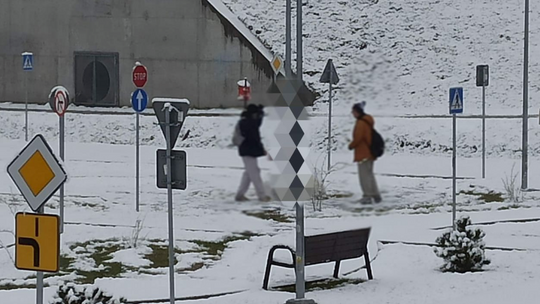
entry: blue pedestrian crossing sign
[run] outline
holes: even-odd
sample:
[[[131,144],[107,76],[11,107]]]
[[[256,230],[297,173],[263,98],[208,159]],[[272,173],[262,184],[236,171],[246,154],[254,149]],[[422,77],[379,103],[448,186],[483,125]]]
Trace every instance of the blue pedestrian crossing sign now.
[[[22,52],[23,62],[23,70],[26,71],[32,71],[33,69],[33,53],[27,52],[23,53]]]
[[[146,92],[142,89],[136,89],[132,94],[131,100],[133,109],[137,112],[141,112],[145,109],[146,109],[148,101],[148,96]]]
[[[459,87],[455,88],[450,88],[449,102],[449,106],[450,114],[459,114],[463,113],[463,88]]]

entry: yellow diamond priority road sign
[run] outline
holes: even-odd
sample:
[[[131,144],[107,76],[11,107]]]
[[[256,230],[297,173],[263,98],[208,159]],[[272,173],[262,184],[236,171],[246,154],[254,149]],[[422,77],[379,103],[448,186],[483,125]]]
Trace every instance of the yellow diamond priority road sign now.
[[[271,63],[272,69],[273,69],[275,74],[277,75],[281,70],[283,67],[283,60],[279,55],[275,55],[272,60]]]
[[[7,169],[9,175],[24,197],[32,210],[37,211],[43,204],[47,202],[50,198],[66,180],[67,176],[65,172],[42,135],[37,134],[9,165]]]
[[[18,213],[16,216],[16,233],[15,256],[15,267],[21,270],[28,270],[48,272],[57,272],[59,268],[59,251],[60,247],[59,236],[59,217],[55,215],[24,213]]]

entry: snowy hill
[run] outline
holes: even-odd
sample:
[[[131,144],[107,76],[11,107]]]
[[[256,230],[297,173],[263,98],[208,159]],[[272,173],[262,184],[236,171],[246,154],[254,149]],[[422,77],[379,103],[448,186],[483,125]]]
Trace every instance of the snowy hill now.
[[[488,114],[521,114],[523,63],[523,0],[457,0],[453,1],[433,0],[405,0],[389,1],[367,0],[304,0],[304,72],[306,81],[318,91],[324,94],[317,107],[323,109],[328,96],[327,87],[317,82],[328,58],[333,58],[341,79],[336,95],[338,107],[337,112],[347,113],[352,102],[362,99],[367,100],[371,111],[377,114],[447,114],[448,87],[463,86],[465,90],[465,113],[479,115],[481,107],[481,90],[475,86],[475,65],[480,64],[490,64],[491,79],[487,92]],[[284,54],[285,28],[285,0],[222,0],[274,52]],[[530,107],[532,112],[536,113],[540,104],[538,100],[540,88],[540,68],[538,59],[540,18],[537,4],[533,2],[531,6],[530,85]],[[296,20],[293,24],[293,54],[295,50],[294,36]],[[293,2],[293,19],[296,10]]]
[[[354,121],[349,114],[350,106],[354,101],[363,99],[368,101],[367,111],[375,115],[377,128],[386,140],[388,154],[451,155],[451,119],[407,119],[392,117],[401,114],[448,114],[448,87],[463,86],[465,90],[465,114],[480,114],[481,89],[475,86],[475,65],[486,63],[490,65],[490,85],[487,90],[487,114],[521,114],[523,13],[521,0],[497,0],[415,1],[411,0],[389,1],[361,0],[304,0],[304,76],[307,82],[323,95],[315,107],[316,118],[312,119],[312,146],[322,152],[327,146],[326,102],[328,97],[327,86],[317,83],[328,58],[333,58],[341,79],[337,88],[333,127],[333,149],[346,153]],[[222,0],[274,52],[284,53],[285,32],[284,28],[285,0]],[[66,120],[68,142],[93,142],[119,144],[133,144],[133,117],[78,115],[69,113]],[[193,117],[187,121],[185,130],[190,130],[190,137],[178,145],[187,148],[213,148],[230,149],[230,135],[237,117]],[[492,157],[521,157],[521,121],[517,119],[488,119],[487,124],[487,154]],[[540,68],[538,63],[540,18],[536,4],[532,2],[530,61],[530,113],[537,114],[540,106],[539,97]],[[480,119],[458,119],[458,155],[468,157],[479,157],[481,153]],[[0,115],[0,138],[20,139],[24,119],[22,113],[6,113]],[[163,145],[163,140],[154,117],[144,117],[141,122],[142,145]],[[540,131],[536,119],[530,119],[530,156],[540,155]],[[53,135],[56,131],[56,115],[47,114],[50,118],[37,121],[31,128],[33,132],[38,130]],[[265,127],[266,137],[271,138],[273,129]]]

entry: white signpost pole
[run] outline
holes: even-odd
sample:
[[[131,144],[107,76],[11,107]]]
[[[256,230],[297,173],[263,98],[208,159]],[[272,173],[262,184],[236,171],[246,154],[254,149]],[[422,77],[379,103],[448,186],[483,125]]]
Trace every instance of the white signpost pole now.
[[[59,151],[60,157],[63,163],[65,160],[65,120],[64,116],[66,112],[69,105],[69,93],[66,88],[61,86],[57,86],[52,89],[49,97],[49,101],[51,108],[59,117]],[[59,210],[60,216],[59,231],[61,235],[64,231],[65,215],[65,202],[64,204],[65,197],[64,184],[61,184],[59,191]]]
[[[37,279],[36,286],[36,304],[43,304],[43,293],[44,277],[43,272],[39,271],[37,271],[36,275]],[[44,206],[41,206],[37,212],[39,214],[43,214],[44,212]],[[37,231],[38,227],[36,227]]]
[[[174,274],[175,276],[174,265],[174,235],[173,222],[174,218],[173,213],[173,205],[172,182],[171,156],[172,152],[171,141],[171,134],[170,111],[172,110],[172,106],[170,104],[166,104],[164,108],[165,112],[166,122],[166,158],[167,156],[166,165],[168,202],[168,213],[169,247],[169,266],[170,288],[170,304],[175,304],[175,281]]]
[[[463,113],[464,102],[463,97],[463,88],[450,88],[449,101],[450,111],[449,111],[452,116],[452,227],[454,231],[456,228],[456,223],[457,187],[456,183],[457,177],[457,135],[457,119],[456,114]]]
[[[136,62],[132,72],[132,79],[135,86],[139,89],[134,92],[131,97],[132,106],[136,113],[136,127],[135,125],[136,133],[136,192],[135,196],[136,201],[136,212],[140,212],[140,114],[138,114],[146,108],[147,100],[147,96],[146,92],[142,89],[148,81],[148,71],[145,66],[140,63],[141,62]]]
[[[140,208],[140,158],[139,137],[139,127],[140,129],[139,123],[140,125],[139,118],[139,112],[136,112],[136,212],[139,212]]]
[[[529,104],[528,101],[529,97],[528,90],[529,81],[528,76],[529,54],[529,0],[525,0],[525,6],[524,45],[524,58],[523,81],[523,105],[522,148],[522,176],[521,189],[526,190],[528,187],[528,108]]]
[[[25,91],[25,140],[27,143],[28,139],[28,86],[27,81],[28,83],[27,77],[28,79],[27,73],[25,73],[24,81]]]
[[[304,246],[305,242],[304,227],[304,205],[297,202],[295,206],[296,208],[296,247],[297,251],[296,256],[296,299],[305,299],[305,261],[304,263],[305,255],[305,250]]]
[[[26,52],[22,53],[23,60],[23,64],[24,80],[25,102],[25,141],[28,142],[28,75],[27,71],[28,72],[33,70],[33,53],[29,52]]]
[[[65,136],[64,132],[65,128],[65,124],[64,115],[60,115],[59,118],[59,129],[60,127],[59,134],[60,138],[59,141],[60,157],[63,163],[65,160]],[[64,196],[64,183],[60,188],[60,233],[62,234],[64,231],[64,221],[65,223],[64,217],[65,213]]]
[[[330,72],[329,93],[329,108],[328,129],[328,172],[330,172],[331,168],[331,155],[332,147],[331,149],[332,139],[331,135],[332,131],[332,105],[333,85],[333,71],[331,68]]]
[[[452,149],[453,153],[452,160],[452,190],[452,203],[453,201],[452,208],[452,226],[454,231],[456,228],[456,159],[457,155],[456,150],[456,135],[457,131],[456,122],[456,114],[453,114],[452,116],[453,124],[453,128],[452,126],[453,132],[453,144]]]
[[[486,116],[486,111],[485,90],[485,82],[482,88],[482,178],[486,178]]]

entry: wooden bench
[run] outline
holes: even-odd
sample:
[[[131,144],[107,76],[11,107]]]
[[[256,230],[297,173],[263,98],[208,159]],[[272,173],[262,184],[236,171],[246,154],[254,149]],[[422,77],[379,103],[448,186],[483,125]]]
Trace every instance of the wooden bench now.
[[[364,257],[368,278],[373,279],[367,246],[370,232],[370,228],[361,229],[309,236],[305,237],[305,266],[331,262],[335,262],[333,278],[338,278],[340,264],[342,260]],[[291,247],[282,245],[276,245],[271,248],[269,252],[263,284],[263,289],[267,290],[272,265],[288,268],[296,268],[296,258],[295,252]],[[284,249],[290,252],[292,259],[292,263],[281,262],[274,260],[274,252],[279,249]]]

